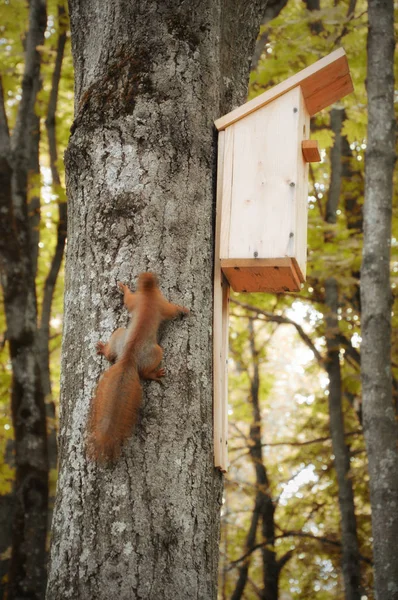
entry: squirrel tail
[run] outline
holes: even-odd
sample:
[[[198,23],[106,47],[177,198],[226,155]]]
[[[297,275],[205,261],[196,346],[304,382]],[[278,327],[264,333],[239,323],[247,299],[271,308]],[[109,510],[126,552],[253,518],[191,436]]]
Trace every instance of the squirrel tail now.
[[[135,362],[130,355],[129,359],[123,358],[108,369],[103,375],[99,381],[95,396],[92,400],[88,426],[88,438],[87,451],[88,457],[99,462],[110,462],[118,458],[124,441],[129,437],[136,422],[142,396],[142,390],[138,373]]]

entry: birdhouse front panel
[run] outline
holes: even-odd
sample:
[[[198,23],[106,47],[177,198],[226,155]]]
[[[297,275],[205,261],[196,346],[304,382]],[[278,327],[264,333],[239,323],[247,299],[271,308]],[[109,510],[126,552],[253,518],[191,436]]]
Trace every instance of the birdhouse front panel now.
[[[309,134],[309,118],[300,87],[296,87],[272,102],[227,127],[225,133],[222,187],[222,214],[220,250],[221,265],[224,273],[235,291],[270,291],[297,290],[305,277],[308,179],[308,166],[303,157],[301,143]],[[269,259],[289,259],[283,264],[274,262]],[[250,281],[251,289],[246,288]]]

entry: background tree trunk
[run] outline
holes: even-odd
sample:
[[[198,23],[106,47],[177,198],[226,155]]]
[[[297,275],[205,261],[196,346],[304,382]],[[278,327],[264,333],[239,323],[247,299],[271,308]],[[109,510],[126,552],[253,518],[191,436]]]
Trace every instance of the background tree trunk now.
[[[14,504],[12,531],[12,551],[7,596],[9,600],[16,598],[40,599],[44,595],[46,575],[45,560],[45,547],[47,528],[48,490],[48,466],[45,409],[37,356],[37,310],[35,280],[36,275],[39,214],[39,197],[35,192],[32,198],[29,193],[33,183],[38,184],[39,168],[38,163],[40,128],[35,109],[36,99],[41,86],[40,71],[40,55],[37,48],[43,44],[46,25],[46,0],[31,0],[29,7],[29,26],[25,43],[25,64],[22,82],[22,89],[15,127],[10,139],[2,89],[0,80],[0,205],[1,213],[0,236],[1,281],[3,290],[9,348],[12,367],[12,382],[11,399],[12,419],[15,435],[15,463]]]
[[[374,551],[376,599],[381,600],[398,598],[398,562],[396,558],[396,547],[398,536],[398,473],[397,424],[392,398],[391,359],[391,326],[390,249],[392,200],[392,179],[395,157],[394,80],[394,13],[392,0],[370,0],[368,4],[369,31],[368,36],[368,62],[367,83],[369,120],[365,170],[364,238],[363,261],[361,274],[362,336],[361,367],[362,373],[363,421],[369,464]]]
[[[54,400],[52,394],[50,367],[50,328],[51,310],[57,281],[64,256],[67,232],[67,204],[64,190],[62,188],[61,180],[57,163],[58,157],[56,127],[58,98],[65,47],[67,39],[68,18],[65,9],[62,5],[58,5],[58,27],[59,31],[54,68],[51,80],[51,89],[46,118],[45,122],[49,149],[49,156],[53,191],[58,198],[58,222],[55,248],[51,263],[44,285],[37,344],[42,390],[46,400],[46,415],[54,421],[56,417]],[[48,450],[49,464],[51,468],[57,468],[57,450],[56,427],[48,427]],[[49,515],[49,529],[51,528],[51,509]]]
[[[263,586],[260,592],[260,597],[266,600],[278,600],[278,584],[279,572],[275,549],[275,524],[274,520],[275,506],[271,495],[270,484],[264,460],[262,448],[262,421],[260,403],[260,359],[253,319],[249,317],[248,326],[250,350],[250,373],[247,368],[250,385],[250,399],[252,410],[252,421],[250,427],[249,453],[255,473],[256,494],[250,526],[247,534],[245,550],[247,555],[239,569],[239,573],[231,600],[239,600],[244,596],[245,588],[247,583],[252,552],[260,546],[256,543],[258,526],[261,522],[261,542]]]
[[[331,277],[325,281],[325,294],[326,304],[329,310],[325,317],[326,330],[327,356],[326,366],[329,379],[329,394],[328,398],[330,418],[330,427],[338,489],[339,504],[341,520],[342,559],[342,569],[344,578],[345,600],[360,600],[362,595],[359,551],[353,489],[350,474],[350,453],[345,435],[342,399],[342,387],[339,352],[338,334],[339,330],[337,314],[338,304],[338,290],[337,281]]]
[[[275,506],[271,495],[270,484],[263,457],[262,446],[262,435],[260,401],[260,384],[259,351],[256,345],[256,339],[253,321],[249,319],[249,337],[251,358],[253,367],[253,373],[250,381],[251,387],[251,400],[253,415],[253,419],[250,430],[250,438],[251,442],[250,455],[256,474],[257,498],[261,520],[261,540],[263,544],[262,551],[263,588],[260,596],[266,600],[278,600],[278,579],[279,575],[275,549],[275,524],[274,520]]]
[[[350,452],[345,433],[341,368],[340,363],[340,332],[338,318],[338,281],[333,277],[328,277],[325,282],[325,303],[326,307],[325,322],[325,333],[327,352],[326,365],[329,381],[329,393],[328,400],[330,420],[330,428],[334,458],[334,465],[336,473],[341,524],[342,554],[342,568],[344,580],[345,600],[359,600],[363,594],[359,555],[359,550],[352,479],[350,475]],[[330,160],[331,166],[331,177],[326,209],[325,219],[327,223],[335,224],[337,220],[337,212],[342,188],[343,162],[343,156],[342,152],[344,141],[341,131],[344,117],[344,110],[334,108],[331,112],[331,128],[334,133],[334,142],[331,152]],[[325,231],[325,242],[330,242],[334,235],[334,231]]]
[[[212,267],[215,155],[213,119],[244,100],[250,59],[264,2],[227,2],[204,0],[198,3],[101,1],[95,4],[70,0],[70,11],[75,74],[75,121],[66,159],[69,200],[60,436],[60,471],[54,519],[48,599],[71,597],[105,599],[216,598],[219,525],[222,477],[213,467],[212,426]],[[95,356],[95,341],[108,338],[113,329],[127,320],[116,286],[117,279],[133,285],[138,272],[152,270],[159,274],[161,288],[168,299],[190,307],[191,315],[185,320],[167,325],[161,337],[167,374],[164,386],[145,384],[143,404],[138,425],[118,462],[111,469],[86,462],[84,448],[87,414],[94,387],[106,364]]]

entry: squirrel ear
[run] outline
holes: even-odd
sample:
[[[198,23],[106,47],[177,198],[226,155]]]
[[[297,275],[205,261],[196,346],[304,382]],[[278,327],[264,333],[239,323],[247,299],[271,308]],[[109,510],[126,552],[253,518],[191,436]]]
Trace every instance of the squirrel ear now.
[[[144,272],[139,275],[138,280],[138,286],[142,289],[151,289],[157,287],[158,287],[158,281],[157,277],[154,273],[148,272]]]

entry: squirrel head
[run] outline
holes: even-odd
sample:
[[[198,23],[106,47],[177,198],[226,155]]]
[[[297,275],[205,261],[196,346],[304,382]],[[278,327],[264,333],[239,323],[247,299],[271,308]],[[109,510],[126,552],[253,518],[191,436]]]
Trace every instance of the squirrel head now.
[[[154,274],[150,272],[140,273],[138,280],[138,289],[141,290],[149,290],[154,289],[158,287],[158,280],[155,274]]]

